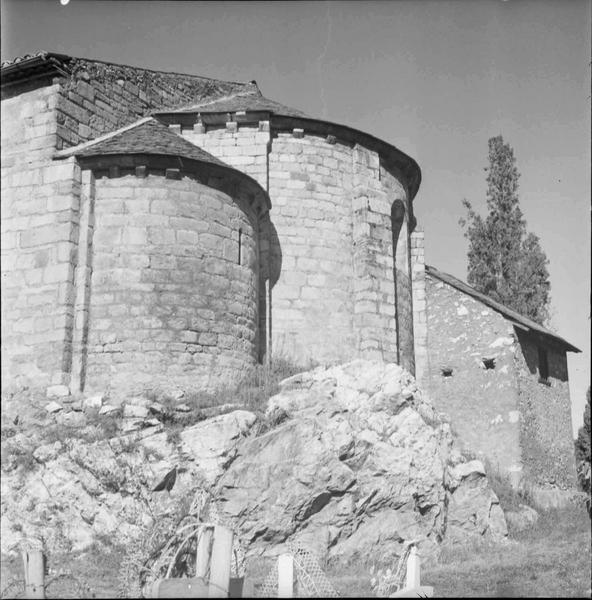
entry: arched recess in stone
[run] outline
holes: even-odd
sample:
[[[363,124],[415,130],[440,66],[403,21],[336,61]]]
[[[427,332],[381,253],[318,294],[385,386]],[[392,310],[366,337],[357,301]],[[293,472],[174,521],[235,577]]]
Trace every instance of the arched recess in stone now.
[[[391,209],[392,238],[393,250],[393,274],[395,289],[396,324],[398,363],[413,374],[415,373],[413,330],[412,290],[410,274],[410,260],[408,216],[404,202],[398,199],[393,202]]]

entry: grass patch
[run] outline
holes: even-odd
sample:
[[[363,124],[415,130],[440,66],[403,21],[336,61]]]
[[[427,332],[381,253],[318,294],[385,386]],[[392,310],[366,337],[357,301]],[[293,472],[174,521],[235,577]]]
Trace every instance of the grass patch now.
[[[48,586],[46,597],[51,598],[116,598],[118,593],[117,582],[117,575],[124,553],[123,548],[95,544],[90,551],[83,553],[73,553],[55,554],[48,557],[46,581],[55,580],[52,584]],[[2,556],[1,562],[2,598],[24,598],[24,582],[22,557]],[[56,581],[56,575],[61,572],[68,576]]]
[[[518,510],[521,504],[531,504],[531,499],[527,487],[516,488],[512,486],[507,476],[500,472],[499,468],[485,458],[480,460],[484,466],[490,486],[498,497],[501,507],[504,511],[509,510]]]
[[[304,367],[293,363],[285,359],[276,359],[269,365],[255,365],[237,386],[228,388],[222,388],[212,393],[203,393],[197,392],[188,394],[182,401],[192,407],[200,409],[228,404],[237,404],[254,412],[265,412],[267,400],[279,391],[279,383],[284,379],[312,367]]]
[[[590,597],[590,565],[592,560],[589,517],[583,507],[569,507],[540,513],[538,522],[530,529],[511,534],[509,542],[501,544],[474,544],[466,548],[455,547],[455,552],[443,552],[439,564],[422,570],[422,584],[434,586],[436,596],[447,597]]]
[[[76,424],[56,423],[48,424],[40,433],[40,443],[45,444],[53,443],[57,441],[65,443],[69,440],[78,439],[90,443],[113,438],[119,434],[119,424],[121,419],[112,415],[100,415],[98,409],[85,412],[85,425],[81,426]]]
[[[240,407],[254,412],[260,416],[265,412],[268,399],[279,391],[279,383],[284,379],[301,372],[313,368],[312,364],[307,366],[297,365],[286,359],[278,358],[273,361],[271,365],[257,365],[251,368],[245,377],[237,385],[221,388],[213,392],[189,391],[182,398],[177,400],[166,394],[162,394],[154,389],[145,390],[143,395],[147,398],[162,405],[163,413],[159,418],[170,432],[171,439],[174,443],[180,429],[190,426],[212,416],[224,414]],[[181,413],[177,409],[179,405],[185,405],[189,409]]]

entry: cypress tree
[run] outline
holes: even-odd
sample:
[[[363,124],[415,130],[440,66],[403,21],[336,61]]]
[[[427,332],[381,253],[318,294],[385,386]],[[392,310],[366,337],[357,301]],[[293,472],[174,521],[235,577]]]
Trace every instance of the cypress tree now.
[[[548,318],[549,295],[550,287],[547,258],[536,235],[526,231],[526,223],[519,205],[518,188],[519,175],[513,151],[509,144],[504,143],[502,135],[489,139],[489,165],[487,169],[487,215],[483,217],[475,212],[470,203],[465,199],[463,203],[467,211],[467,218],[459,221],[465,231],[464,236],[469,240],[468,257],[468,282],[479,291],[539,323],[545,322]]]

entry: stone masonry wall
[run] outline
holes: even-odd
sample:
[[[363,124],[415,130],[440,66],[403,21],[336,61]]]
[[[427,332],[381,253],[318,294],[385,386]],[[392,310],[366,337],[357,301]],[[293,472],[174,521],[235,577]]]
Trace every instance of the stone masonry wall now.
[[[250,84],[222,82],[206,78],[158,72],[73,58],[69,64],[72,75],[9,87],[2,92],[2,384],[3,388],[26,385],[33,380],[41,387],[50,383],[67,383],[72,359],[72,332],[75,300],[74,273],[77,260],[80,181],[80,172],[74,161],[51,161],[55,150],[82,142],[132,122],[153,109],[173,107],[246,89]]]
[[[27,91],[20,95],[2,101],[2,193],[1,201],[2,223],[2,389],[29,385],[33,379],[38,384],[63,383],[70,365],[71,349],[73,275],[76,258],[78,236],[79,170],[72,160],[56,164],[49,160],[55,149],[57,130],[56,108],[58,101],[59,85],[53,85]]]
[[[356,352],[357,346],[353,326],[352,219],[351,210],[352,162],[351,149],[339,144],[332,144],[322,137],[301,135],[297,133],[280,133],[273,139],[269,162],[269,191],[272,204],[271,218],[279,240],[278,259],[280,268],[272,289],[273,345],[275,354],[291,356],[302,364],[312,359],[321,362],[346,359]]]
[[[247,201],[207,187],[188,177],[177,180],[154,175],[143,178],[128,175],[115,178],[102,177],[96,180],[95,217],[92,260],[93,266],[89,313],[89,329],[86,388],[102,388],[109,382],[121,389],[158,384],[170,379],[187,389],[211,388],[216,382],[236,380],[257,357],[258,315],[258,229],[256,216],[250,212]]]
[[[405,187],[397,176],[381,165],[377,154],[358,145],[353,148],[330,138],[306,134],[301,130],[270,134],[270,122],[262,121],[257,124],[230,122],[224,127],[205,126],[199,122],[190,129],[172,125],[187,139],[252,177],[268,189],[272,204],[268,236],[269,260],[268,288],[265,293],[268,327],[273,332],[273,354],[288,355],[299,362],[345,360],[354,356],[378,357],[402,364],[413,371],[413,330],[409,268],[408,211]],[[405,204],[404,222],[398,240],[393,240],[392,204],[398,200]],[[398,243],[398,301],[395,294],[393,243]],[[403,342],[400,357],[397,345],[397,327]],[[399,321],[394,307],[400,303]]]
[[[192,127],[181,129],[180,125],[170,125],[171,129],[184,137],[189,141],[253,178],[267,191],[268,175],[267,158],[270,144],[269,121],[261,121],[256,125],[228,122],[224,127],[211,127],[207,130],[201,122]],[[273,265],[272,253],[277,246],[273,226],[268,213],[260,220],[259,227],[260,258],[259,307],[260,331],[266,334],[259,339],[259,363],[271,357],[271,292],[270,282],[273,275],[272,270],[277,270]]]
[[[124,373],[132,362],[142,364],[139,379],[150,379],[150,373],[157,372],[179,379],[190,377],[196,387],[207,383],[207,372],[215,379],[223,373],[234,375],[245,366],[245,357],[256,358],[257,318],[257,231],[243,210],[225,194],[208,188],[188,178],[178,181],[152,176],[142,180],[129,175],[125,178],[97,180],[97,189],[90,335],[88,377],[94,382],[106,363],[118,374]],[[241,265],[238,264],[239,229],[241,240]]]
[[[391,362],[399,362],[413,373],[413,357],[405,343],[409,332],[405,318],[410,306],[411,299],[406,295],[405,284],[400,281],[409,273],[407,266],[407,212],[405,191],[401,183],[381,165],[379,155],[357,145],[352,152],[354,179],[352,203],[354,224],[353,237],[355,303],[354,307],[356,332],[360,339],[359,348],[360,354],[367,358],[379,358]],[[393,207],[397,203],[403,207],[400,224],[393,219]],[[401,309],[397,312],[398,303]]]
[[[513,482],[518,483],[521,477],[522,459],[520,440],[520,414],[517,377],[514,362],[516,344],[512,326],[498,313],[449,285],[426,275],[426,293],[429,309],[427,317],[428,333],[428,393],[437,410],[447,414],[465,450],[481,457],[486,457],[493,467],[508,474]],[[494,359],[493,369],[486,369],[482,359]]]
[[[181,130],[180,126],[170,125],[171,129],[181,134],[192,143],[202,148],[228,164],[252,177],[265,189],[267,189],[267,156],[270,142],[269,121],[261,121],[257,126],[228,122],[225,127],[211,128],[206,131],[205,127],[200,123],[191,128],[185,128]]]
[[[381,164],[380,178],[383,186],[387,193],[391,209],[390,227],[393,236],[392,245],[395,249],[395,302],[399,363],[415,375],[413,304],[410,237],[411,229],[411,208],[403,178],[399,175],[390,172]]]
[[[429,367],[428,363],[427,316],[424,244],[424,231],[418,227],[412,232],[410,241],[411,247],[411,263],[412,281],[414,348],[415,358],[415,376],[420,386],[424,387],[424,381],[428,374]]]
[[[549,376],[546,383],[539,381],[539,366],[538,347],[542,342],[519,330],[518,335],[520,346],[516,355],[519,389],[519,408],[521,415],[521,441],[524,470],[530,481],[542,487],[558,487],[564,489],[573,489],[576,483],[574,448],[572,436],[571,407],[570,403],[566,353],[548,345],[544,345],[548,355]]]
[[[66,78],[60,78],[60,93],[57,109],[57,149],[73,146],[136,121],[156,109],[167,109],[226,95],[252,87],[247,84],[220,81],[202,77],[152,71],[123,65],[115,65],[89,60],[74,58],[68,63],[72,73]]]
[[[257,224],[264,264],[258,290],[260,330],[273,331],[276,354],[290,354],[297,360],[337,361],[361,355],[399,362],[413,371],[413,330],[406,190],[399,176],[384,168],[376,152],[338,142],[331,136],[304,135],[302,130],[271,135],[268,120],[255,125],[232,122],[206,130],[200,122],[188,131],[172,125],[193,142],[256,179],[271,195],[274,207],[270,220]],[[81,318],[91,265],[78,258],[79,241],[84,255],[88,233],[79,232],[81,173],[73,161],[51,161],[52,151],[84,141],[133,121],[151,109],[176,106],[188,101],[225,93],[245,86],[73,59],[71,77],[54,79],[54,84],[18,94],[14,87],[2,102],[12,110],[9,120],[31,128],[30,140],[14,130],[13,139],[27,139],[22,149],[4,143],[8,167],[3,169],[5,189],[24,188],[12,195],[37,197],[28,205],[35,217],[34,226],[49,225],[45,233],[38,230],[35,245],[45,245],[32,268],[57,267],[45,279],[57,278],[55,291],[45,287],[43,292],[60,294],[52,309],[63,322],[63,327],[55,320],[46,354],[41,369],[53,381],[66,383],[72,366],[72,345],[78,347],[74,370],[83,373],[80,356],[83,340],[79,329],[73,333],[73,318]],[[27,356],[26,343],[37,344],[20,335],[33,326],[15,311],[28,304],[18,278],[25,276],[13,268],[18,253],[22,257],[27,240],[17,248],[14,236],[30,222],[9,220],[5,254],[7,289],[7,314],[22,331],[12,339],[9,331],[5,346],[15,348],[13,364],[23,363],[19,372],[35,373]],[[399,238],[393,238],[393,203],[398,200],[406,206]],[[24,178],[16,157],[27,157],[29,168],[49,169],[42,180],[37,173]],[[26,217],[28,209],[20,200],[18,210],[10,204],[9,216]],[[60,237],[60,256],[46,259],[44,251],[57,252],[54,237]],[[270,337],[259,344],[259,360],[273,343]],[[50,203],[60,203],[53,217],[45,207]],[[48,120],[37,103],[38,98],[46,103]],[[29,282],[39,278],[39,272],[27,276]],[[79,277],[75,266],[85,263]],[[36,109],[27,109],[29,96]],[[24,106],[22,116],[14,107]],[[43,144],[39,127],[43,122]]]

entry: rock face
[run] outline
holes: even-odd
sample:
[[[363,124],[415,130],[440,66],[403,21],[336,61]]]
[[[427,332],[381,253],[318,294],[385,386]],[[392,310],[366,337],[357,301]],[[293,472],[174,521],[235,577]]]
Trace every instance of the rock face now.
[[[184,430],[177,441],[171,440],[159,426],[125,436],[89,443],[76,439],[39,446],[32,452],[33,462],[18,467],[18,457],[12,464],[7,460],[2,475],[2,527],[1,552],[12,553],[22,538],[43,538],[49,551],[56,549],[85,550],[100,536],[116,536],[118,543],[130,543],[151,526],[153,515],[165,514],[177,503],[193,496],[198,485],[206,485],[220,477],[226,464],[235,457],[237,445],[256,420],[254,413],[239,410],[201,422]],[[150,492],[155,484],[174,464],[183,464],[185,472],[179,475],[171,494]],[[11,453],[10,443],[22,448],[27,445],[27,439],[16,436],[3,445],[3,452]]]
[[[477,460],[464,465],[454,447],[448,425],[440,422],[430,405],[423,401],[412,377],[397,365],[355,360],[345,365],[301,374],[283,382],[282,392],[269,400],[268,417],[286,419],[279,427],[261,436],[248,440],[239,447],[239,455],[221,479],[219,509],[235,522],[252,553],[280,553],[286,540],[303,539],[319,556],[352,559],[374,555],[379,547],[382,557],[397,552],[402,542],[421,538],[428,553],[447,535],[458,541],[485,534],[499,540],[507,534],[504,518],[496,496],[488,486],[483,467]]]
[[[160,425],[119,437],[90,443],[76,439],[47,443],[30,449],[32,462],[25,464],[23,458],[3,461],[2,494],[2,552],[11,551],[22,537],[43,537],[50,551],[67,541],[74,551],[88,547],[98,535],[116,536],[119,543],[131,542],[151,526],[152,518],[175,503],[191,499],[205,488],[213,494],[219,516],[235,527],[248,554],[273,554],[283,551],[288,540],[302,541],[321,557],[378,559],[398,552],[403,541],[418,539],[427,555],[445,538],[461,542],[481,535],[501,540],[507,533],[503,514],[479,461],[466,462],[455,448],[448,424],[441,422],[429,403],[424,401],[412,377],[397,365],[358,360],[338,367],[316,369],[283,381],[280,393],[269,400],[266,417],[255,432],[256,415],[242,409],[202,421],[171,437]],[[174,464],[184,466],[171,493],[151,493],[152,488]],[[3,451],[26,446],[26,439],[19,434],[3,443]]]

